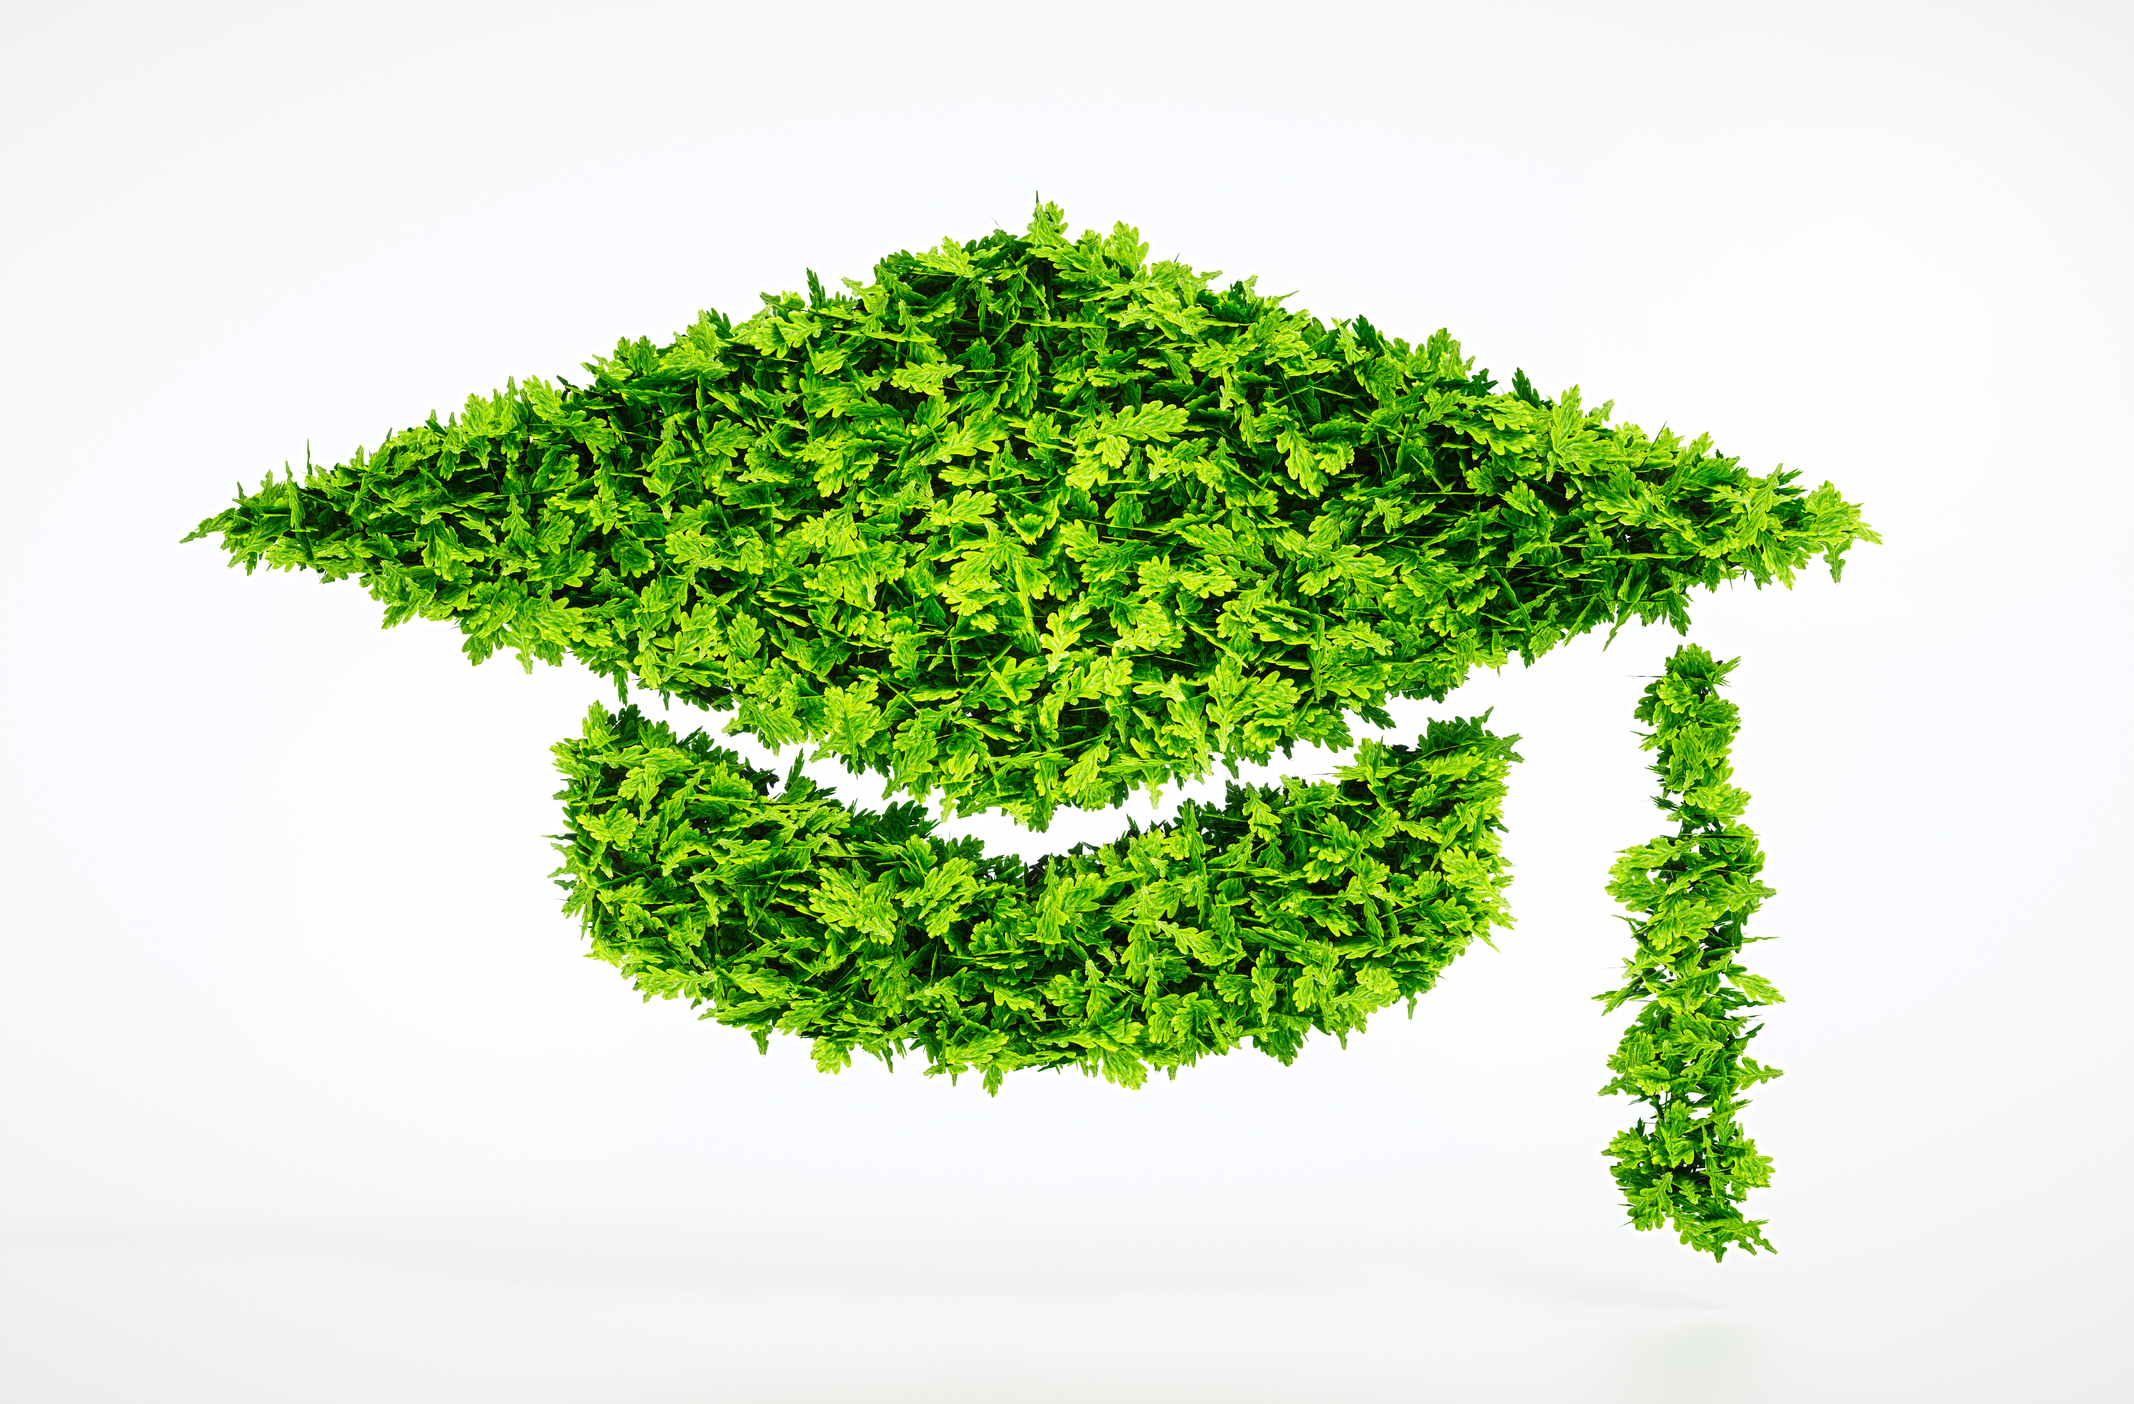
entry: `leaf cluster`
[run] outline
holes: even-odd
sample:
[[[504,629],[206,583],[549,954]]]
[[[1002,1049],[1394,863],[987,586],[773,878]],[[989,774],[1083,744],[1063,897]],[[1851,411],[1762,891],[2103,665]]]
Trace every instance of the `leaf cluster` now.
[[[1625,960],[1625,984],[1596,996],[1608,1013],[1634,1001],[1641,1006],[1608,1064],[1614,1075],[1600,1095],[1627,1094],[1646,1104],[1650,1117],[1617,1134],[1605,1150],[1637,1229],[1673,1225],[1684,1244],[1722,1260],[1728,1246],[1772,1250],[1759,1220],[1747,1220],[1740,1207],[1749,1190],[1770,1184],[1772,1164],[1738,1124],[1744,1091],[1781,1073],[1744,1052],[1762,1026],[1749,1027],[1747,1010],[1784,999],[1769,981],[1744,969],[1738,958],[1747,938],[1744,922],[1775,890],[1756,880],[1765,862],[1753,832],[1740,820],[1750,796],[1733,784],[1729,754],[1739,723],[1737,706],[1717,694],[1739,659],[1721,663],[1696,645],[1684,645],[1645,691],[1634,715],[1654,728],[1641,743],[1658,753],[1659,807],[1679,824],[1676,833],[1622,851],[1612,868],[1607,893],[1630,910],[1636,952]]]
[[[696,731],[683,736],[630,705],[616,715],[595,704],[579,738],[556,745],[567,824],[558,876],[598,958],[616,965],[646,997],[687,998],[707,1018],[752,1032],[762,1047],[773,1030],[811,1039],[817,1066],[836,1071],[858,1051],[883,1058],[923,1052],[930,1073],[978,1073],[989,1092],[1013,1069],[1076,1067],[1128,1086],[1246,1042],[1287,1063],[1312,1029],[1344,1038],[1377,1009],[1422,993],[1473,939],[1510,922],[1502,891],[1510,880],[1497,835],[1513,741],[1472,720],[1432,721],[1414,749],[1366,740],[1332,781],[1229,788],[1221,808],[1186,803],[1176,821],[1033,863],[985,854],[979,839],[943,840],[920,804],[898,803],[877,814],[845,807],[794,767],[783,784]]]
[[[356,578],[385,605],[387,625],[414,617],[455,621],[475,662],[510,649],[528,666],[573,656],[600,673],[719,711],[772,746],[803,741],[958,815],[995,807],[1040,830],[1061,804],[1094,808],[1303,742],[1347,747],[1350,713],[1384,726],[1389,697],[1441,699],[1475,667],[1534,660],[1566,637],[1633,618],[1685,626],[1687,592],[1737,578],[1783,583],[1819,555],[1836,577],[1848,546],[1879,539],[1829,484],[1805,492],[1789,471],[1754,477],[1709,443],[1607,422],[1610,406],[1543,398],[1521,375],[1503,392],[1443,330],[1414,347],[1359,318],[1327,324],[1241,283],[1158,259],[1127,225],[1069,240],[1060,207],[1040,203],[1027,230],[884,257],[869,282],[771,295],[741,324],[709,311],[667,344],[628,339],[586,366],[586,384],[532,378],[388,437],[346,463],[264,483],[186,538],[219,532],[233,562]]]

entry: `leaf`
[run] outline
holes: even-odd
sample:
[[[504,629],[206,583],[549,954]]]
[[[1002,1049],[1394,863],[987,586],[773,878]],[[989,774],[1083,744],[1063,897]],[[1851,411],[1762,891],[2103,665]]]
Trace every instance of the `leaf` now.
[[[913,364],[898,367],[890,374],[890,383],[898,388],[920,395],[938,398],[942,395],[945,382],[959,373],[961,368],[944,361]]]

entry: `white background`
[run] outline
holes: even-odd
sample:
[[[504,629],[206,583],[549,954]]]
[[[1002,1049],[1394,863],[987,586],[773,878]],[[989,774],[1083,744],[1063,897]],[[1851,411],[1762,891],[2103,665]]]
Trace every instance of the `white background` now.
[[[0,24],[0,452],[5,454],[5,921],[0,1013],[0,1397],[25,1401],[1644,1400],[2101,1400],[2125,1397],[2128,1231],[2126,819],[2130,10],[2105,4],[1112,5],[46,4]],[[1477,681],[1451,704],[1524,736],[1508,813],[1518,928],[1464,957],[1416,1011],[1284,1068],[1247,1050],[1133,1094],[1073,1075],[1019,1074],[999,1096],[879,1065],[821,1077],[789,1039],[759,1059],[746,1036],[636,998],[557,911],[549,753],[605,688],[578,669],[467,668],[446,624],[386,631],[356,584],[227,570],[216,543],[177,539],[284,461],[331,461],[518,374],[566,374],[625,334],[666,339],[707,305],[746,317],[760,293],[867,275],[879,255],[1027,225],[1034,191],[1065,206],[1073,230],[1127,220],[1164,256],[1417,340],[1446,325],[1497,377],[1533,380],[1841,488],[1887,539],[1788,591],[1728,590],[1695,609],[1692,637],[1740,665],[1738,769],[1776,888],[1749,953],[1785,992],[1756,1050],[1788,1071],[1746,1115],[1779,1178],[1752,1199],[1780,1252],[1717,1263],[1626,1225],[1599,1149],[1630,1109],[1594,1095],[1621,1022],[1594,1005],[1628,947],[1602,886],[1613,851],[1661,831],[1629,711],[1676,636],[1628,630]],[[980,825],[1029,851],[1115,830],[1109,813],[1034,838]]]

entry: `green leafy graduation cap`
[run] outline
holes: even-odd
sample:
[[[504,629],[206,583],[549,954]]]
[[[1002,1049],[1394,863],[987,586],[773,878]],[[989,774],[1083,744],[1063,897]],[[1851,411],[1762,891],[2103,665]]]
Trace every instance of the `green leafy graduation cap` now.
[[[414,616],[457,623],[470,659],[579,660],[600,675],[731,716],[725,731],[807,746],[886,780],[882,813],[845,807],[794,768],[782,781],[697,732],[600,704],[555,752],[566,780],[563,884],[596,954],[650,995],[686,998],[723,1024],[806,1037],[823,1069],[915,1051],[949,1075],[1077,1066],[1127,1085],[1249,1042],[1287,1063],[1311,1029],[1345,1037],[1377,1009],[1421,993],[1471,940],[1508,923],[1499,815],[1513,743],[1477,718],[1431,722],[1412,747],[1365,740],[1332,780],[1229,787],[1224,806],[1184,805],[1175,821],[1030,864],[936,835],[926,802],[957,816],[994,808],[1042,831],[1060,806],[1102,807],[1305,743],[1351,746],[1350,715],[1385,728],[1389,697],[1444,699],[1468,674],[1631,619],[1686,627],[1688,591],[1746,577],[1761,586],[1876,536],[1833,488],[1743,472],[1736,460],[1535,391],[1519,373],[1504,392],[1442,331],[1414,348],[1361,318],[1331,324],[1148,252],[1131,227],[1069,239],[1060,207],[1040,203],[1027,231],[882,258],[870,283],[776,295],[739,326],[709,311],[669,344],[624,340],[577,385],[533,378],[388,438],[345,464],[263,484],[185,538],[218,531],[234,561],[358,578],[396,624]],[[1625,1186],[1675,1214],[1714,1154],[1675,1137]],[[1649,1072],[1637,1088],[1681,1119],[1713,1096]],[[1700,882],[1679,856],[1661,881]]]

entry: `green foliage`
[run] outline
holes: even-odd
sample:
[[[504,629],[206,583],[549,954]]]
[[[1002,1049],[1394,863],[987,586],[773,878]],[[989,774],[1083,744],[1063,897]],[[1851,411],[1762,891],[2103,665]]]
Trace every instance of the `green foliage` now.
[[[386,438],[373,453],[245,494],[187,539],[218,531],[234,561],[358,578],[385,606],[388,626],[414,616],[456,621],[474,661],[511,648],[527,666],[572,655],[597,672],[719,710],[772,746],[803,741],[958,815],[995,807],[1040,830],[1060,804],[1096,808],[1295,743],[1350,744],[1349,713],[1386,726],[1388,697],[1441,699],[1476,666],[1535,659],[1567,637],[1634,618],[1685,627],[1687,591],[1733,578],[1783,582],[1820,555],[1836,577],[1853,542],[1878,539],[1830,485],[1804,492],[1788,471],[1757,478],[1697,440],[1607,423],[1608,408],[1542,398],[1521,376],[1502,394],[1442,330],[1416,348],[1359,318],[1327,325],[1239,282],[1213,293],[1210,275],[1148,257],[1133,228],[1066,239],[1064,213],[1046,202],[1026,231],[882,258],[870,283],[772,296],[739,326],[709,311],[669,344],[623,340],[583,386],[532,379]]]
[[[618,966],[645,996],[682,997],[764,1042],[773,1030],[811,1038],[818,1067],[838,1070],[856,1049],[888,1060],[918,1048],[934,1073],[978,1072],[989,1091],[1012,1069],[1075,1066],[1130,1086],[1249,1041],[1286,1064],[1311,1029],[1346,1038],[1376,1009],[1423,992],[1471,940],[1510,922],[1501,892],[1510,878],[1496,837],[1512,742],[1469,720],[1432,721],[1416,750],[1367,740],[1332,782],[1230,787],[1220,810],[1186,804],[1175,822],[1035,863],[985,854],[979,839],[942,840],[919,804],[856,813],[819,790],[796,766],[774,798],[774,773],[754,768],[698,731],[682,736],[629,706],[618,716],[595,704],[580,738],[554,747],[567,783],[563,882],[600,958]]]
[[[730,715],[725,732],[815,747],[910,798],[874,815],[838,805],[793,769],[783,785],[697,733],[594,707],[580,739],[562,743],[566,909],[645,996],[685,997],[723,1024],[811,1038],[820,1067],[922,1051],[932,1072],[977,1072],[990,1090],[1013,1068],[1077,1066],[1130,1085],[1247,1042],[1287,1062],[1311,1029],[1346,1037],[1375,1009],[1422,992],[1471,939],[1508,922],[1496,829],[1511,742],[1470,721],[1433,722],[1415,750],[1366,741],[1334,782],[1230,788],[1224,807],[1186,806],[1175,823],[1030,865],[935,836],[924,802],[961,816],[993,808],[1042,831],[1060,806],[1101,807],[1307,743],[1348,747],[1351,715],[1387,727],[1389,698],[1444,699],[1475,667],[1534,661],[1567,638],[1635,619],[1687,629],[1689,592],[1744,578],[1761,587],[1878,537],[1829,483],[1805,491],[1786,470],[1755,477],[1710,447],[1540,394],[1520,371],[1505,392],[1442,330],[1415,347],[1358,317],[1326,324],[1242,283],[1157,260],[1128,225],[1070,240],[1058,205],[1039,203],[1027,230],[883,257],[869,282],[772,295],[740,325],[710,311],[665,345],[627,339],[587,365],[588,383],[518,381],[298,480],[267,480],[185,538],[219,532],[232,562],[360,580],[395,624],[416,616],[456,623],[469,659],[577,660],[601,675]],[[1648,1000],[1610,1067],[1654,1115],[1609,1147],[1639,1228],[1670,1220],[1696,1248],[1769,1247],[1735,1206],[1770,1170],[1732,1121],[1739,1090],[1776,1073],[1743,1057],[1739,1009],[1778,995],[1734,963],[1760,860],[1724,763],[1734,710],[1711,695],[1728,668],[1689,647],[1642,703],[1682,832],[1625,854],[1609,890],[1644,915],[1627,985],[1605,1001]]]
[[[1631,911],[1637,951],[1625,961],[1626,984],[1596,997],[1609,1013],[1634,1000],[1643,1004],[1608,1064],[1615,1075],[1600,1095],[1628,1094],[1646,1103],[1652,1118],[1616,1135],[1605,1150],[1638,1230],[1671,1223],[1685,1244],[1722,1260],[1728,1246],[1775,1251],[1762,1234],[1763,1220],[1747,1220],[1739,1207],[1750,1189],[1769,1185],[1773,1167],[1737,1123],[1744,1091],[1781,1073],[1744,1055],[1757,1031],[1741,1011],[1783,1001],[1776,988],[1738,963],[1745,937],[1744,922],[1774,890],[1756,881],[1765,861],[1752,831],[1739,820],[1750,796],[1731,783],[1730,747],[1738,728],[1738,708],[1716,692],[1740,660],[1718,663],[1704,649],[1685,644],[1669,660],[1665,674],[1648,686],[1634,715],[1655,728],[1642,743],[1659,754],[1660,808],[1678,821],[1678,832],[1623,851],[1611,871],[1608,893]]]

